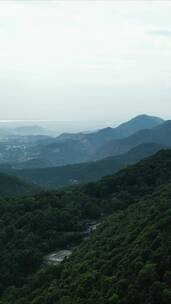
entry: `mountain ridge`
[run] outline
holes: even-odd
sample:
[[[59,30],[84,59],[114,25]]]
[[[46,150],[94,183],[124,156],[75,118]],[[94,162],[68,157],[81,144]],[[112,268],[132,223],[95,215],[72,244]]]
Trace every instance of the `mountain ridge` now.
[[[150,143],[148,144],[143,144],[134,148],[126,153],[119,156],[111,157],[94,162],[90,162],[86,163],[69,165],[65,166],[48,168],[24,169],[17,170],[10,167],[5,170],[10,173],[24,179],[29,182],[34,183],[40,186],[48,187],[53,188],[57,188],[67,186],[77,185],[83,183],[91,181],[95,181],[103,177],[103,176],[113,174],[118,171],[126,167],[139,161],[144,158],[156,153],[157,152],[162,149],[166,149],[167,147],[162,145]],[[4,170],[1,167],[0,170]]]
[[[171,121],[169,120],[151,129],[145,129],[141,130],[130,136],[122,139],[114,140],[113,140],[109,142],[105,145],[95,154],[94,159],[101,159],[108,156],[112,156],[121,154],[126,152],[140,144],[152,142],[154,143],[166,145],[170,146],[171,144],[171,136],[170,138],[171,130]]]
[[[33,304],[66,304],[71,303],[88,304],[128,304],[132,303],[147,304],[170,304],[171,296],[170,280],[171,276],[171,224],[171,150],[163,150],[154,155],[111,176],[106,177],[95,183],[91,183],[77,188],[58,191],[45,192],[27,199],[0,201],[0,211],[4,213],[1,225],[4,241],[2,249],[0,262],[1,268],[0,279],[2,291],[1,303],[6,304],[16,304],[20,303]],[[79,248],[75,248],[71,256],[58,265],[44,265],[42,260],[48,249],[52,251],[59,246],[68,246],[68,240],[79,240],[79,235],[88,219],[102,221],[97,230],[89,239],[83,241]],[[62,234],[65,239],[60,239]]]
[[[155,126],[158,126],[163,123],[162,119],[146,115],[140,115],[115,128],[108,127],[92,133],[87,133],[65,134],[58,137],[50,137],[46,135],[32,136],[19,136],[15,135],[3,142],[0,143],[0,163],[9,163],[13,164],[17,163],[20,168],[28,167],[49,166],[47,167],[61,166],[69,164],[80,163],[96,160],[96,154],[98,159],[99,150],[101,151],[107,143],[113,140],[119,140],[119,138],[124,138],[138,130],[141,130],[145,128],[151,128]],[[109,155],[104,155],[105,157]]]

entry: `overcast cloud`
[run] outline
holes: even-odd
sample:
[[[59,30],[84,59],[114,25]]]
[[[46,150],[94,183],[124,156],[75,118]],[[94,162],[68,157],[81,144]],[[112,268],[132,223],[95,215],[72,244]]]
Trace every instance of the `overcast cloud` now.
[[[171,119],[171,1],[165,1],[48,1],[6,1],[0,0],[0,7],[0,119],[63,120],[102,120],[107,122],[123,120],[140,113],[146,113],[163,116]]]

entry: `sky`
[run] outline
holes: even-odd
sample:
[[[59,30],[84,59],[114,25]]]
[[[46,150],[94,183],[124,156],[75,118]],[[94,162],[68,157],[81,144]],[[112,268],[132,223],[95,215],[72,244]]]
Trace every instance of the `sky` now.
[[[45,1],[27,0],[0,0],[0,120],[45,120],[68,121],[100,121],[110,124],[131,118],[136,115],[143,113],[161,116],[171,120],[171,1],[131,1],[83,0],[77,1],[68,0],[59,1],[51,0]]]

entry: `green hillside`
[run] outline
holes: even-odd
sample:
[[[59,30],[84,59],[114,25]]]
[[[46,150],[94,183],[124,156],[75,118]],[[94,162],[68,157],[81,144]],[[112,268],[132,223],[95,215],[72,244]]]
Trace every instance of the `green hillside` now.
[[[55,269],[47,269],[38,273],[34,278],[31,286],[26,289],[28,295],[27,300],[35,304],[43,303],[76,304],[74,303],[87,304],[107,304],[111,303],[120,304],[167,304],[171,303],[171,200],[171,183],[166,187],[144,199],[140,200],[137,205],[130,206],[125,212],[121,211],[110,217],[98,230],[96,234],[77,251],[73,254],[71,258]],[[51,280],[47,282],[42,280],[46,277]],[[38,288],[36,283],[41,281]]]
[[[12,197],[28,195],[33,194],[37,190],[39,189],[35,186],[25,182],[18,178],[14,176],[12,176],[2,173],[0,173],[0,197]]]
[[[112,174],[127,166],[135,163],[144,158],[156,153],[158,151],[165,147],[164,146],[157,144],[150,143],[141,145],[122,155],[114,157],[110,157],[99,161],[93,162],[70,165],[58,167],[48,168],[13,170],[7,168],[12,174],[23,178],[29,182],[48,188],[58,188],[66,186],[70,186],[98,180],[104,176]]]
[[[166,150],[159,153],[111,176],[107,177],[96,183],[90,183],[77,189],[42,193],[33,197],[7,200],[1,199],[0,203],[1,225],[0,279],[1,303],[6,304],[71,304],[106,304],[110,303],[125,304],[169,304],[171,300],[170,284],[171,280],[171,240],[170,236],[171,222],[171,150]],[[45,255],[58,249],[75,247],[79,246],[73,253],[70,258],[59,265],[47,265],[43,263]],[[83,241],[85,230],[88,223],[103,221],[95,234],[86,241]]]

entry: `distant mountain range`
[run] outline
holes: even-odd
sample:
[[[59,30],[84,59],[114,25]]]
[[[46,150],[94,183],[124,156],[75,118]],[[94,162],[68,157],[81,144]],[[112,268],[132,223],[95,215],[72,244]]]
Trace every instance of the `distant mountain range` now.
[[[118,155],[124,152],[120,152],[117,145],[118,142],[123,141],[127,138],[133,136],[139,132],[146,130],[151,130],[158,127],[163,124],[164,124],[164,120],[156,117],[145,115],[140,115],[121,125],[115,128],[105,128],[93,133],[86,134],[80,133],[76,134],[72,134],[66,133],[61,135],[52,141],[50,144],[44,145],[43,149],[38,148],[39,158],[44,160],[49,161],[50,166],[61,166],[69,164],[79,163],[91,161],[101,159],[110,156]],[[126,152],[142,143],[146,143],[146,139],[144,137],[144,141],[137,142],[133,140],[127,150],[125,149],[125,153]],[[158,139],[157,143],[165,145],[166,143],[159,140]],[[116,150],[118,149],[118,153],[111,150],[116,146]],[[151,142],[148,138],[147,142],[156,143],[156,142],[151,139]]]
[[[149,130],[161,125],[165,122],[161,119],[156,117],[145,115],[140,115],[121,125],[115,128],[105,128],[95,132],[89,133],[80,133],[72,134],[66,133],[54,138],[43,134],[43,129],[35,126],[23,127],[12,130],[21,134],[12,134],[5,139],[2,139],[0,145],[0,163],[10,163],[16,168],[32,168],[62,166],[70,164],[81,163],[104,158],[105,157],[111,156],[126,152],[137,145],[147,142],[145,140],[146,132],[144,135],[144,141],[133,139],[126,149],[122,152],[118,147],[122,141],[124,142],[126,138],[133,136],[138,132],[140,132],[145,129]],[[42,135],[27,135],[30,133],[42,133]],[[155,141],[148,139],[148,142],[156,143]],[[156,142],[160,144],[160,139]]]
[[[23,136],[27,136],[31,135],[29,136],[40,135],[49,135],[49,131],[42,127],[37,125],[33,125],[29,126],[24,126],[18,127],[12,130],[14,134]]]
[[[158,144],[149,143],[140,145],[134,148],[128,152],[119,156],[111,157],[106,158],[95,162],[84,163],[50,168],[38,168],[17,170],[10,167],[11,166],[0,168],[0,170],[4,170],[10,173],[26,180],[30,183],[33,183],[46,188],[57,188],[67,186],[77,185],[86,182],[99,180],[103,176],[112,174],[127,166],[135,163],[144,158],[156,153],[158,151],[166,148],[166,146]]]
[[[151,129],[145,129],[138,132],[137,132],[131,136],[121,139],[116,140],[112,140],[106,144],[101,147],[101,148],[95,156],[95,159],[101,159],[105,157],[117,155],[124,153],[137,146],[144,143],[155,143],[164,145],[171,146],[171,121],[166,121]]]
[[[163,123],[165,121],[162,119],[157,117],[145,115],[140,115],[122,124],[115,128],[110,127],[99,130],[99,131],[88,134],[79,133],[77,134],[72,134],[66,133],[61,135],[56,139],[59,141],[74,140],[78,140],[84,144],[86,145],[86,144],[90,146],[92,150],[93,151],[100,147],[111,140],[124,138],[130,136],[135,133],[141,130],[146,129],[150,129],[159,125]]]

